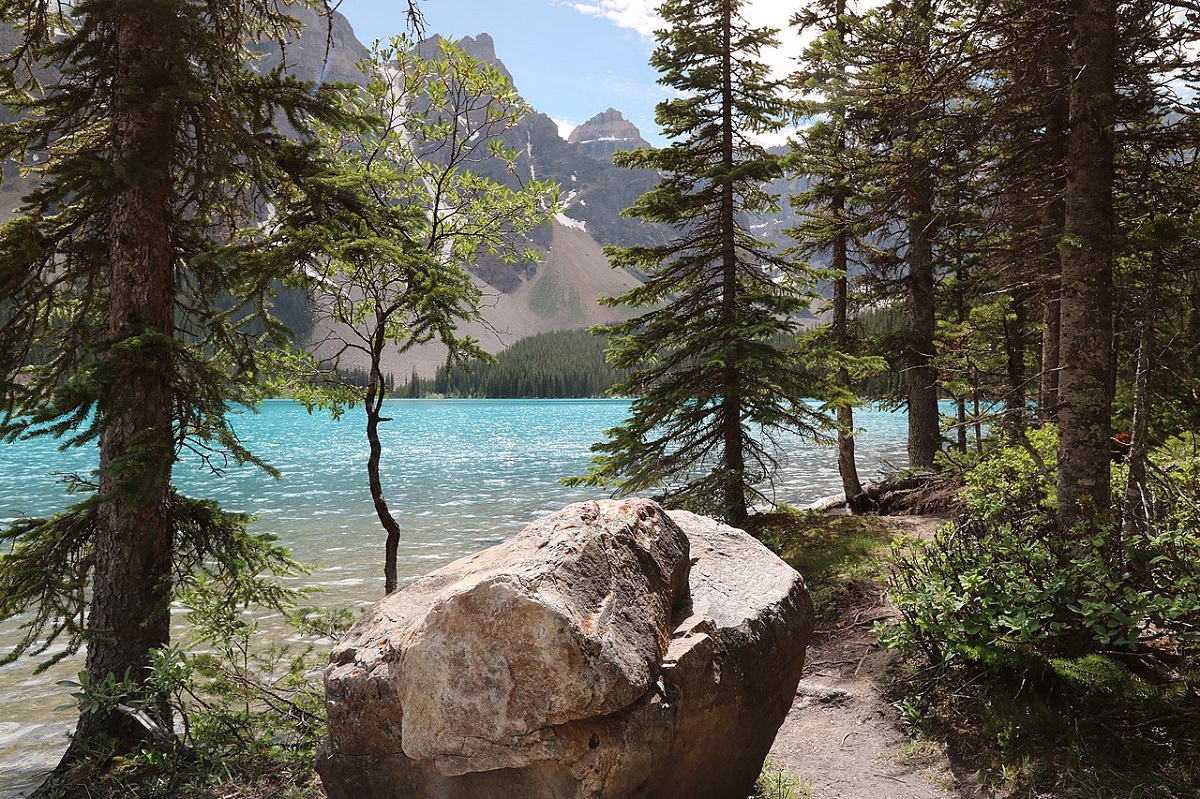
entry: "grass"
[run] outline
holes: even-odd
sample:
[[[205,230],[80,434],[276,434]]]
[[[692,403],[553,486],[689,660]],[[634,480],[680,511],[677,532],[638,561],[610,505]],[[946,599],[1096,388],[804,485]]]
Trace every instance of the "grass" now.
[[[262,752],[232,751],[219,763],[193,757],[186,751],[147,750],[126,755],[109,756],[99,755],[96,762],[85,761],[64,774],[59,782],[39,795],[44,799],[326,799],[313,771],[313,753],[288,751],[273,747]]]
[[[875,516],[828,516],[814,512],[784,509],[776,512],[752,517],[745,528],[805,577],[818,618],[826,617],[834,612],[849,581],[861,579],[884,581],[889,571],[888,551],[896,533]]]
[[[777,766],[768,760],[764,765],[756,786],[752,799],[812,799],[812,786],[810,781],[802,779],[788,770]]]

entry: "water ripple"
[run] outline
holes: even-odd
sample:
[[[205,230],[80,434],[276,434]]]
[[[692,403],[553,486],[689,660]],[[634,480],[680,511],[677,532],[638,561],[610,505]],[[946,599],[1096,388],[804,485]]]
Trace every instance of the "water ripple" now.
[[[505,540],[525,524],[568,503],[597,496],[594,490],[563,487],[560,479],[585,472],[590,462],[589,446],[624,418],[629,404],[624,401],[401,400],[389,402],[381,434],[384,447],[383,480],[388,501],[404,533],[398,564],[402,584],[455,558]],[[233,420],[243,443],[281,471],[279,481],[255,468],[231,468],[220,478],[189,462],[180,463],[176,473],[181,490],[190,495],[217,498],[226,508],[257,515],[253,530],[275,534],[313,574],[287,583],[322,587],[319,603],[364,606],[382,592],[382,536],[367,489],[365,471],[367,452],[362,411],[351,411],[337,421],[288,401],[269,401],[257,412]],[[38,774],[55,763],[74,714],[54,709],[68,701],[67,690],[54,684],[82,667],[77,658],[34,678],[29,661],[0,667],[0,795],[34,785]],[[68,502],[60,474],[88,474],[96,467],[94,450],[59,451],[52,440],[0,444],[0,520],[53,513]],[[840,489],[835,450],[781,437],[787,462],[773,490],[778,501],[803,504]],[[860,411],[857,420],[866,431],[859,440],[860,467],[867,478],[886,463],[904,464],[905,417],[880,411]],[[0,648],[17,640],[16,621],[0,625]]]

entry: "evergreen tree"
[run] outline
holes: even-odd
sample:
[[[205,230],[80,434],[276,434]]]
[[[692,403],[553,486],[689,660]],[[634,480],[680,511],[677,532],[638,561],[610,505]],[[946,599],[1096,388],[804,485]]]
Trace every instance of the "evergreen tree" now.
[[[418,380],[415,375],[409,387],[409,392],[418,397],[422,388],[428,387],[435,390],[442,381],[450,382],[452,372],[453,396],[501,398],[575,398],[604,396],[623,376],[608,365],[605,358],[606,339],[579,330],[543,333],[521,339],[491,360],[474,359],[461,366],[442,366],[433,381]]]
[[[152,650],[169,644],[172,589],[199,570],[218,571],[234,603],[249,600],[257,568],[288,563],[280,551],[245,533],[245,518],[177,495],[170,480],[175,462],[190,453],[219,473],[226,461],[257,462],[239,443],[226,418],[228,405],[255,401],[258,354],[282,331],[264,316],[273,281],[287,274],[297,251],[281,232],[300,223],[281,215],[267,228],[256,219],[278,195],[296,196],[292,209],[310,216],[323,204],[305,188],[316,159],[305,132],[314,116],[339,125],[349,120],[334,111],[336,88],[304,85],[278,70],[256,71],[248,42],[284,41],[299,25],[274,3],[95,0],[67,6],[41,0],[16,0],[1,5],[4,20],[16,24],[21,42],[4,69],[4,100],[19,116],[0,130],[0,156],[29,164],[41,183],[25,198],[17,217],[0,229],[0,283],[5,303],[0,332],[0,418],[3,436],[54,435],[71,447],[99,442],[97,480],[76,476],[76,488],[90,491],[87,498],[51,520],[19,520],[2,533],[13,547],[0,564],[0,616],[33,611],[15,653],[44,653],[56,639],[65,639],[65,655],[87,642],[86,681],[113,694],[104,701],[86,701],[64,766],[93,752],[115,752],[147,738],[171,739],[174,726],[164,699],[146,686]],[[40,87],[34,82],[41,66],[56,66],[63,77]],[[285,118],[300,136],[288,139],[275,124]]]
[[[795,21],[825,31],[806,52],[797,77],[812,111],[820,114],[816,125],[802,136],[799,163],[814,179],[813,191],[797,199],[810,218],[799,232],[802,248],[826,245],[841,266],[839,228],[853,240],[859,251],[857,262],[864,269],[861,292],[869,304],[903,307],[908,320],[903,330],[880,343],[904,379],[898,399],[908,407],[910,467],[929,468],[941,444],[936,326],[937,286],[946,271],[947,189],[967,167],[962,154],[970,149],[968,75],[962,68],[964,43],[943,3],[930,0],[914,4],[888,2],[858,14],[837,3],[814,4]]]
[[[573,482],[608,485],[625,494],[660,488],[671,503],[705,508],[736,524],[745,519],[757,486],[774,474],[777,464],[770,431],[781,428],[813,433],[828,421],[797,399],[807,394],[796,348],[776,345],[779,334],[795,331],[795,315],[806,306],[811,273],[784,262],[770,247],[750,234],[752,216],[776,210],[775,199],[761,187],[782,173],[781,161],[753,140],[753,134],[780,129],[788,111],[759,57],[761,48],[774,44],[775,30],[750,27],[740,13],[739,0],[667,0],[659,10],[667,25],[650,60],[677,96],[658,105],[656,118],[672,144],[662,149],[645,149],[618,156],[621,165],[660,170],[663,181],[628,210],[636,218],[673,225],[677,236],[663,245],[612,249],[612,263],[646,273],[647,283],[612,301],[647,310],[630,320],[603,328],[612,338],[609,361],[630,374],[614,391],[634,397],[629,418],[592,449],[598,453],[588,475]]]
[[[788,199],[803,219],[800,226],[787,232],[797,240],[797,253],[807,257],[828,256],[834,292],[830,304],[831,322],[823,337],[828,339],[830,381],[819,394],[837,412],[838,466],[848,503],[864,492],[855,461],[854,408],[860,401],[854,382],[882,367],[878,360],[861,358],[850,325],[850,267],[863,265],[862,253],[866,249],[856,233],[853,217],[863,202],[862,194],[853,190],[854,152],[845,88],[847,67],[845,50],[850,21],[846,0],[815,3],[791,21],[800,31],[816,29],[818,35],[802,57],[801,68],[791,79],[805,98],[803,113],[813,121],[792,144],[795,154],[795,169],[809,179],[809,190]]]
[[[1070,109],[1065,196],[1065,227],[1063,243],[1060,346],[1062,367],[1059,380],[1058,521],[1065,531],[1077,521],[1098,523],[1111,513],[1109,454],[1111,433],[1114,233],[1114,130],[1117,106],[1116,82],[1117,24],[1116,0],[1083,0],[1073,5],[1072,19]]]

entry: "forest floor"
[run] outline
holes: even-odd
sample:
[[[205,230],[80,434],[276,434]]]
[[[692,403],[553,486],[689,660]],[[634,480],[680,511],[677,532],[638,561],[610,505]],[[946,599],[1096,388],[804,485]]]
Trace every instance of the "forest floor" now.
[[[902,728],[900,715],[888,694],[888,684],[896,666],[896,655],[880,648],[874,625],[896,618],[898,613],[890,603],[877,571],[886,569],[887,541],[901,534],[929,538],[946,519],[939,516],[827,517],[813,524],[811,530],[791,531],[779,544],[789,562],[814,556],[807,537],[825,537],[831,554],[809,564],[818,626],[808,650],[806,667],[793,706],[778,734],[769,759],[767,772],[782,784],[791,781],[792,791],[766,792],[767,799],[897,799],[954,799],[975,794],[956,777],[943,749],[934,743],[913,741]]]

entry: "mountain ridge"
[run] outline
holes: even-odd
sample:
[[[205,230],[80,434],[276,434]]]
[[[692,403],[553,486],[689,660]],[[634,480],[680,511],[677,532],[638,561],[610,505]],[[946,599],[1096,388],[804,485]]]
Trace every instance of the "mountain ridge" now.
[[[636,126],[615,109],[607,108],[579,125],[564,140],[555,121],[549,115],[533,109],[505,136],[505,143],[522,154],[513,174],[500,171],[490,176],[511,185],[533,179],[554,180],[561,188],[562,207],[552,220],[529,234],[527,244],[542,254],[539,264],[508,264],[496,258],[481,257],[472,271],[485,298],[483,323],[468,333],[478,336],[484,349],[494,353],[527,335],[615,321],[629,312],[598,305],[598,296],[618,295],[638,284],[637,276],[610,267],[602,251],[605,246],[657,245],[670,239],[671,229],[624,216],[623,212],[659,182],[658,172],[615,167],[612,162],[614,152],[650,146]],[[307,8],[292,10],[304,27],[281,50],[274,42],[255,47],[261,70],[281,65],[303,80],[363,83],[357,64],[369,55],[346,18],[335,12],[329,19]],[[431,346],[387,359],[387,369],[403,380],[414,371],[429,378],[444,359],[444,349]],[[457,44],[469,55],[500,70],[511,81],[513,77],[498,54],[493,36],[483,32],[460,39]],[[5,184],[0,192],[0,222],[30,185],[15,179],[15,166],[5,163]],[[335,331],[327,324],[317,324],[308,343],[316,353],[324,352],[321,342]],[[784,223],[772,218],[767,225],[776,236]],[[0,28],[0,46],[11,31]],[[437,37],[431,37],[417,47],[428,47]],[[362,364],[346,363],[349,369]]]

